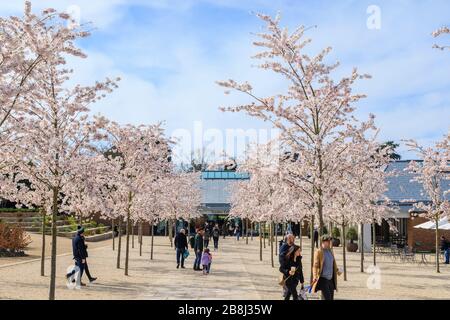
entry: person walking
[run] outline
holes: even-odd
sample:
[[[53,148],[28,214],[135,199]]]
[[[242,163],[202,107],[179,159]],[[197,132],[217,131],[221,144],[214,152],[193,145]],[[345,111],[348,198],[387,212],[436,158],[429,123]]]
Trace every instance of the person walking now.
[[[209,246],[210,237],[211,233],[209,225],[207,225],[206,229],[205,227],[204,238],[204,247],[206,248],[210,247]]]
[[[289,249],[295,245],[295,236],[292,234],[287,234],[283,242],[281,239],[282,243],[279,249],[279,261],[280,267],[282,266],[285,261],[286,257],[287,252],[288,254]],[[283,286],[283,297],[286,297],[288,291],[286,286]]]
[[[319,245],[318,246],[319,233],[316,227],[314,230],[314,240],[315,248],[318,249]]]
[[[195,237],[194,244],[194,250],[196,258],[195,258],[193,270],[200,271],[201,269],[200,267],[202,254],[204,249],[204,243],[203,239],[204,231],[203,229],[198,229]]]
[[[218,224],[216,224],[213,229],[212,232],[213,241],[214,245],[214,251],[217,251],[218,249],[218,244],[220,236],[220,230]]]
[[[185,229],[181,229],[179,233],[176,236],[174,240],[176,251],[177,269],[179,269],[181,263],[181,269],[185,269],[184,263],[185,261],[185,257],[184,255],[186,250],[188,250],[188,243]]]
[[[444,253],[445,260],[445,264],[450,264],[450,243],[443,234],[441,237],[441,249]]]
[[[301,260],[302,259],[301,252],[301,248],[293,244],[288,250],[286,254],[282,260],[279,270],[283,274],[283,278],[285,282],[286,291],[285,300],[290,300],[291,295],[294,300],[299,300],[297,288],[300,282],[303,290],[304,284],[304,278]]]
[[[325,235],[322,238],[321,248],[315,252],[314,258],[313,269],[313,284],[312,291],[314,292],[321,291],[322,300],[334,300],[334,291],[337,291],[337,276],[342,274],[338,269],[334,254],[331,248],[331,243],[332,237]]]
[[[239,241],[240,239],[241,233],[239,225],[236,225],[234,232],[236,237],[236,240]]]
[[[75,260],[75,266],[79,268],[79,279],[75,280],[82,286],[87,286],[80,281],[82,277],[84,272],[87,255],[86,247],[84,241],[83,237],[84,233],[84,228],[82,227],[77,230],[77,234],[72,240],[73,259]],[[68,282],[72,282],[76,279],[72,279],[76,272],[75,268],[71,272],[66,274],[66,278]]]
[[[212,254],[210,253],[210,249],[206,248],[205,248],[201,258],[201,264],[203,268],[203,274],[206,275],[210,273],[211,266],[212,260]]]
[[[81,235],[83,244],[85,248],[86,257],[85,259],[84,268],[84,272],[88,278],[89,282],[91,283],[97,280],[97,278],[92,276],[90,273],[89,267],[87,262],[88,254],[88,250],[87,252],[88,247],[85,242],[85,235],[84,233]],[[80,230],[82,227],[83,226],[78,226],[78,230]]]

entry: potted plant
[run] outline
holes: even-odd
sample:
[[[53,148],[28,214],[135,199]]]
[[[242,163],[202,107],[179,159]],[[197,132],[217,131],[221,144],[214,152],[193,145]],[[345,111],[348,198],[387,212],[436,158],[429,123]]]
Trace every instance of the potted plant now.
[[[349,241],[351,242],[347,243],[347,251],[350,252],[357,252],[358,248],[358,244],[353,242],[358,240],[358,233],[355,227],[350,227],[347,232],[346,236]]]
[[[333,227],[332,232],[332,243],[333,247],[339,247],[341,242],[340,241],[340,236],[341,236],[339,228],[335,227]]]

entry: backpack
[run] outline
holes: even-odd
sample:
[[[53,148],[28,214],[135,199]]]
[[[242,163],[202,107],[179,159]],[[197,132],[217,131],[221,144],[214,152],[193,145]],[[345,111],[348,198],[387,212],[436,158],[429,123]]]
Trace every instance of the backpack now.
[[[193,235],[192,238],[191,236],[189,240],[191,248],[194,248],[195,242],[195,238]]]

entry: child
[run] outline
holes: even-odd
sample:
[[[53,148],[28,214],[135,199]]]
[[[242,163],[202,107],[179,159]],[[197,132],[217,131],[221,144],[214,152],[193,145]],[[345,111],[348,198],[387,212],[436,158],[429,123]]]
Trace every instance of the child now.
[[[201,263],[203,267],[203,273],[204,275],[209,274],[212,260],[212,256],[209,249],[207,248],[205,248],[201,258]]]

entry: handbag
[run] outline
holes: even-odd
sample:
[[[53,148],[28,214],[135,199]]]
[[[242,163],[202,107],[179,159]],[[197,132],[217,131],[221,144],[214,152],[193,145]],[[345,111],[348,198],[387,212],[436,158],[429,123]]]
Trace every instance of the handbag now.
[[[286,275],[282,274],[279,276],[279,280],[278,284],[283,287],[286,285],[286,281],[293,275],[289,275],[289,276],[285,278],[285,276]],[[295,269],[295,273],[297,270],[298,269]]]
[[[183,254],[184,259],[188,258],[190,254],[189,251],[190,250],[185,250]]]

